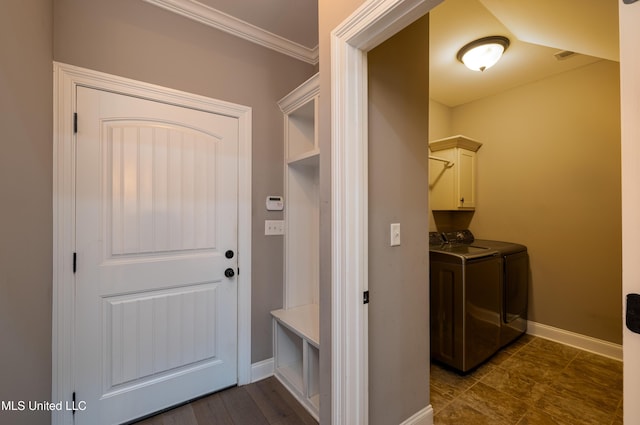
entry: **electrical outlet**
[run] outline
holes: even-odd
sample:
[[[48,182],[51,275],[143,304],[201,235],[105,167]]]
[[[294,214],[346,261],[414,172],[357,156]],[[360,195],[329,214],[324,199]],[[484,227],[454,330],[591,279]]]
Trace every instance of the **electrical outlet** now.
[[[284,220],[265,220],[265,235],[284,235]]]

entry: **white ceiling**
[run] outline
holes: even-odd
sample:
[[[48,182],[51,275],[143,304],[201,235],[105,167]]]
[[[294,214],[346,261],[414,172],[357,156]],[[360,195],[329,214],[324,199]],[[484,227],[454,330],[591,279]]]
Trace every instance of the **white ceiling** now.
[[[446,0],[430,13],[430,98],[451,107],[463,104],[502,91],[541,79],[604,59],[618,61],[618,0]],[[498,64],[484,72],[470,71],[455,58],[458,50],[470,41],[490,35],[502,35],[510,38],[511,44]],[[554,54],[565,49],[578,53],[560,62],[555,58]]]

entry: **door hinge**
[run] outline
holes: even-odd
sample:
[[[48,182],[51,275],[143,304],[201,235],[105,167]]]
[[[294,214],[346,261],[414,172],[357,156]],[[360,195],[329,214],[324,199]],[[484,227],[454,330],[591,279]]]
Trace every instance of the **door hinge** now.
[[[77,253],[75,252],[73,253],[72,268],[74,274],[75,274],[77,269]]]
[[[368,290],[363,292],[363,304],[368,304],[369,302],[369,292]]]
[[[73,133],[76,134],[77,134],[78,130],[78,117],[77,112],[74,112],[73,117]]]

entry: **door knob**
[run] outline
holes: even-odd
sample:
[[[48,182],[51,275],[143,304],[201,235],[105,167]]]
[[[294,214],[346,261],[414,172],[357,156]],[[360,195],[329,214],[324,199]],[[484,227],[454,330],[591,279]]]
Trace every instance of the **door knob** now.
[[[231,278],[234,277],[235,273],[234,269],[231,268],[227,268],[224,273],[227,278]]]
[[[225,257],[228,259],[230,259],[234,257],[234,251],[232,250],[227,250],[225,253]]]

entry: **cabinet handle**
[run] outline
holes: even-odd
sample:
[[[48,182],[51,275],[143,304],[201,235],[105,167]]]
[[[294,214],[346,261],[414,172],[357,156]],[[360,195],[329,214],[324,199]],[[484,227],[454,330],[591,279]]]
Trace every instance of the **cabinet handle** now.
[[[463,196],[460,200],[461,203],[464,203],[464,198]]]

